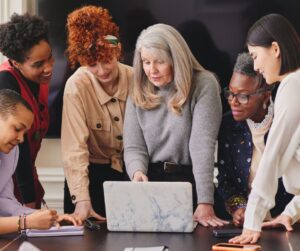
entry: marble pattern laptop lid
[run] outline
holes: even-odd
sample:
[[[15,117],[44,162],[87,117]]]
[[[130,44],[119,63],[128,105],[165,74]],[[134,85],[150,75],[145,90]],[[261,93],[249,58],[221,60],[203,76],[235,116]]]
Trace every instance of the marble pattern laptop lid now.
[[[192,185],[187,182],[130,182],[106,181],[104,184],[104,190],[107,224],[107,228],[111,231],[126,231],[149,232],[193,232],[193,216],[192,193]]]

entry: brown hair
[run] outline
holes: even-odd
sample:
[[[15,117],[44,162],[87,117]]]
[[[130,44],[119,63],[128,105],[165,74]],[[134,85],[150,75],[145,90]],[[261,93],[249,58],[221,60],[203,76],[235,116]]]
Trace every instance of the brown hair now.
[[[101,7],[94,6],[88,5],[75,10],[68,15],[66,27],[68,34],[68,47],[66,51],[71,67],[75,67],[78,62],[82,65],[92,65],[98,62],[108,62],[115,56],[119,59],[121,52],[121,47],[114,45],[105,38],[108,34],[119,38],[119,27],[113,22],[108,10]]]

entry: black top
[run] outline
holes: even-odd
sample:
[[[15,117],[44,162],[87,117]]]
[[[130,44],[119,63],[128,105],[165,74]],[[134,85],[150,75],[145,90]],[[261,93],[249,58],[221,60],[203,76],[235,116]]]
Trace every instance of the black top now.
[[[19,152],[20,150],[19,158],[15,174],[17,181],[17,185],[19,189],[22,199],[22,203],[29,203],[35,201],[35,193],[34,180],[32,172],[32,167],[30,157],[30,149],[29,144],[27,139],[27,135],[25,135],[23,143],[19,144]],[[18,82],[12,74],[7,71],[0,71],[0,89],[10,89],[20,93],[20,88]],[[36,99],[39,93],[39,85],[27,79],[25,80]]]

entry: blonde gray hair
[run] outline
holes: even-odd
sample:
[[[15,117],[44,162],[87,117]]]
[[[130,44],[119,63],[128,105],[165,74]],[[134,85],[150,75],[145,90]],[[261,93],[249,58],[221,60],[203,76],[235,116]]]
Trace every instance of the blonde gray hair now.
[[[181,114],[181,109],[187,99],[190,92],[192,81],[194,71],[203,71],[204,69],[198,62],[193,55],[184,39],[177,30],[170,26],[165,24],[155,24],[142,31],[137,40],[133,63],[134,71],[134,81],[132,91],[132,97],[135,104],[141,108],[149,110],[158,107],[161,102],[160,96],[156,93],[154,85],[149,81],[143,69],[143,63],[141,57],[141,49],[143,48],[152,49],[157,52],[159,52],[160,57],[165,61],[171,64],[173,72],[173,80],[175,87],[170,99],[169,104],[171,111],[177,114]]]

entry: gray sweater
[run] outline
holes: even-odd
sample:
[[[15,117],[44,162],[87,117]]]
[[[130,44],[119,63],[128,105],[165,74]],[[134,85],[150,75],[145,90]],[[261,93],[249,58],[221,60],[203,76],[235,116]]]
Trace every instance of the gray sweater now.
[[[181,116],[174,114],[168,107],[169,94],[174,87],[173,83],[158,90],[158,94],[162,97],[162,102],[160,106],[151,110],[146,110],[136,106],[133,102],[131,98],[128,98],[125,112],[124,133],[124,156],[127,171],[131,179],[137,170],[140,170],[147,175],[148,163],[152,163],[168,161],[184,165],[192,165],[197,191],[198,203],[213,203],[213,190],[214,150],[222,113],[218,82],[210,72],[195,72],[189,97],[183,107]]]

